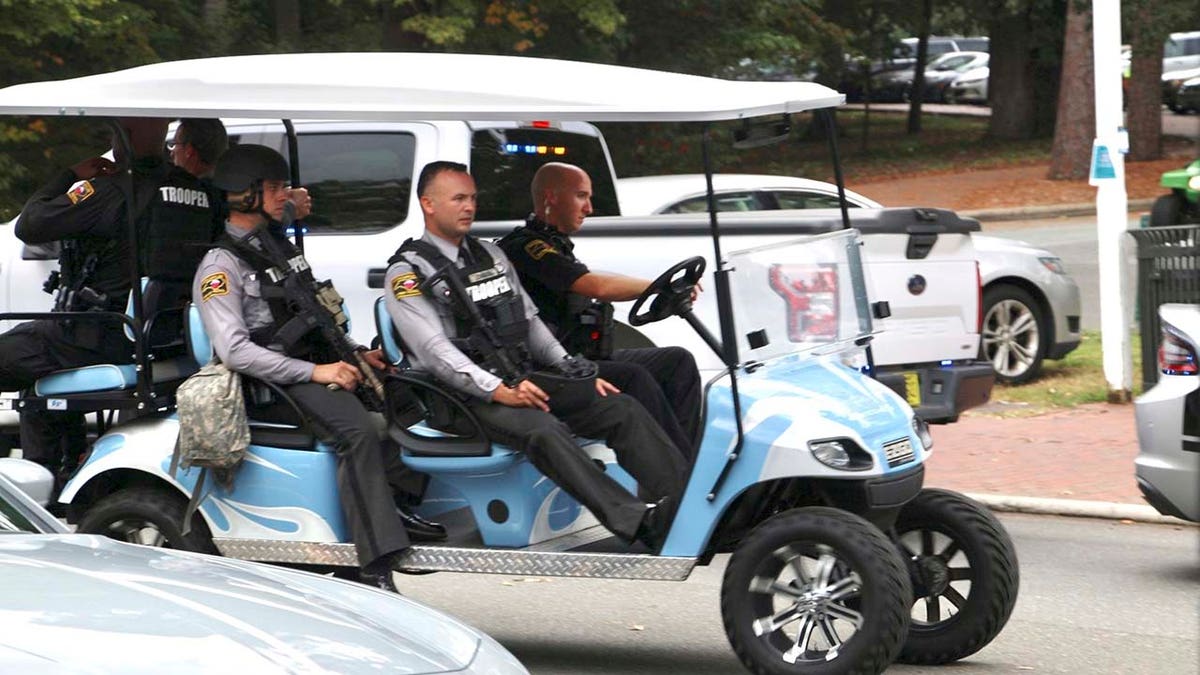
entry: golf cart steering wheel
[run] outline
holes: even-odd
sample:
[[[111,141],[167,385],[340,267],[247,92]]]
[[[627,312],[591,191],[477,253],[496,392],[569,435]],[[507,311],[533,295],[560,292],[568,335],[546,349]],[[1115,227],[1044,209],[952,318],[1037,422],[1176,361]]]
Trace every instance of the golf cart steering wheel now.
[[[672,266],[651,283],[635,302],[629,313],[629,321],[631,325],[638,326],[662,320],[676,314],[682,314],[681,308],[685,307],[689,312],[692,289],[701,279],[707,263],[703,257],[696,256],[682,261]],[[638,311],[650,298],[654,298],[646,312]]]

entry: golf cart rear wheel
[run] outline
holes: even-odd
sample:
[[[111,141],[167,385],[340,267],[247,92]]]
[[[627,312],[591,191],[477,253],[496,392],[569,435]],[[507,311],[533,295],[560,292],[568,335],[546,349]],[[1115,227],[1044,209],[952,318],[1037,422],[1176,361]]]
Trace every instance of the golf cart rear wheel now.
[[[1169,226],[1184,224],[1184,215],[1187,209],[1187,199],[1173,191],[1172,193],[1160,196],[1153,201],[1149,222],[1152,227]]]
[[[98,534],[129,543],[205,553],[217,553],[208,528],[199,513],[193,514],[192,527],[186,536],[182,532],[182,523],[188,502],[180,495],[173,494],[162,488],[142,486],[119,490],[101,499],[85,513],[78,526],[80,533]]]
[[[791,510],[768,519],[748,535],[732,555],[722,582],[721,608],[724,627],[732,647],[748,670],[761,675],[879,673],[892,663],[904,640],[912,594],[908,574],[893,544],[877,528],[854,514],[832,508],[809,507]]]
[[[982,649],[1000,632],[1010,616],[1018,595],[1019,573],[1015,549],[1005,529],[986,507],[960,494],[946,490],[926,489],[901,509],[895,528],[897,543],[901,553],[909,562],[915,601],[912,606],[908,636],[898,657],[899,662],[915,664],[940,664],[959,660]]]

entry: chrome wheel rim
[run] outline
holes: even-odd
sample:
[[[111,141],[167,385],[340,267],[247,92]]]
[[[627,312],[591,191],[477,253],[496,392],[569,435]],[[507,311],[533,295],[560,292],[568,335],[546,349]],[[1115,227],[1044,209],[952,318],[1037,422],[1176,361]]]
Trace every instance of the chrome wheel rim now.
[[[106,529],[104,536],[129,543],[146,546],[170,548],[166,535],[152,522],[141,519],[123,519],[112,522]]]
[[[795,545],[780,547],[761,562],[750,581],[748,590],[755,617],[751,624],[752,632],[778,652],[782,661],[791,664],[833,662],[843,647],[862,627],[864,618],[859,610],[862,586],[861,577],[829,545]]]
[[[982,341],[985,358],[990,361],[998,374],[1009,377],[1017,377],[1028,371],[1036,361],[1040,337],[1036,319],[1031,309],[1019,301],[1009,299],[998,302],[989,309],[984,319]]]
[[[913,530],[900,534],[899,542],[913,569],[914,593],[915,601],[910,613],[911,623],[915,626],[929,627],[956,618],[967,602],[971,594],[973,570],[970,560],[953,538],[935,530]]]

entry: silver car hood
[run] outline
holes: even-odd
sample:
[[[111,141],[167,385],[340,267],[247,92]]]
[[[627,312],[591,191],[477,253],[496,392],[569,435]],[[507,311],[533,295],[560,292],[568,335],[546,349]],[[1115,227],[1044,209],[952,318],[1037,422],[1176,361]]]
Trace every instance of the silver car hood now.
[[[326,577],[209,556],[122,544],[99,536],[0,534],[0,672],[143,673],[293,673],[340,672],[435,673],[462,670],[469,665],[486,636],[436,611],[399,596]]]

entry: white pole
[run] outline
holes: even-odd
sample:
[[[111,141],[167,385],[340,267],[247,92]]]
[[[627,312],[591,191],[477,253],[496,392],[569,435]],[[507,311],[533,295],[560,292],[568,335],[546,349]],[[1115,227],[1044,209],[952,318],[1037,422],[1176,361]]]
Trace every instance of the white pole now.
[[[1103,368],[1108,387],[1108,401],[1127,402],[1131,399],[1132,363],[1128,324],[1127,296],[1124,291],[1125,265],[1123,246],[1128,222],[1123,153],[1128,149],[1123,121],[1120,0],[1093,0],[1093,22],[1096,136],[1094,142],[1090,182],[1097,187],[1096,207],[1097,217],[1100,314]],[[1156,307],[1142,310],[1155,311]]]

